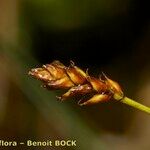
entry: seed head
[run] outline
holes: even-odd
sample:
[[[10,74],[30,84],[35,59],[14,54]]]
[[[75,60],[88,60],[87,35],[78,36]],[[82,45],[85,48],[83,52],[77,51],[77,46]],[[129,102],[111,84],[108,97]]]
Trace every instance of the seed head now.
[[[76,66],[75,65],[73,61],[70,61],[70,65],[67,67],[57,60],[56,60],[52,62],[52,63],[44,65],[40,68],[31,69],[29,72],[29,76],[30,75],[37,79],[42,81],[44,85],[43,87],[44,87],[50,90],[54,90],[59,89],[59,90],[64,89],[69,90],[61,96],[56,97],[61,100],[65,100],[71,97],[73,97],[79,95],[84,95],[91,94],[94,96],[87,100],[82,99],[77,103],[82,106],[85,105],[89,105],[107,101],[111,99],[116,97],[116,94],[122,97],[123,97],[123,93],[119,84],[116,82],[108,78],[104,73],[102,74],[104,78],[104,80],[93,77],[88,74],[88,71],[84,72],[83,70]]]

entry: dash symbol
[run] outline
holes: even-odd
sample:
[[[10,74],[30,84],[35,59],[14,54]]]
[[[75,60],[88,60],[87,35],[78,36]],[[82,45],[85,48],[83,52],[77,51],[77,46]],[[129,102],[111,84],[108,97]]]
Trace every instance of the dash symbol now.
[[[23,143],[25,142],[20,142],[21,145],[25,144]]]

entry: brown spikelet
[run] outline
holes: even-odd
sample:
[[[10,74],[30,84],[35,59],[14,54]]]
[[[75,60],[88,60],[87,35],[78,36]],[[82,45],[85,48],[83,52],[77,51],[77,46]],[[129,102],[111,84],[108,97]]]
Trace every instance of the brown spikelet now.
[[[35,68],[30,70],[28,74],[39,80],[43,82],[43,87],[49,89],[49,90],[64,89],[69,90],[61,96],[56,97],[61,100],[66,100],[67,98],[79,95],[83,95],[83,97],[90,94],[93,96],[91,98],[87,100],[82,98],[78,103],[80,106],[87,105],[95,104],[108,101],[113,98],[113,99],[123,103],[150,114],[150,107],[145,106],[125,96],[119,84],[115,81],[109,78],[103,73],[99,79],[91,76],[88,73],[88,68],[85,73],[83,70],[76,66],[75,65],[73,61],[70,61],[70,65],[67,67],[60,62],[55,60],[52,63],[44,65],[40,68]]]
[[[70,97],[72,97],[78,95],[82,95],[91,94],[95,93],[93,97],[88,100],[81,100],[79,101],[79,105],[89,105],[107,101],[111,99],[115,94],[119,94],[122,99],[123,93],[118,83],[110,79],[104,74],[103,73],[104,79],[105,80],[94,78],[96,77],[92,77],[87,73],[89,72],[84,72],[83,70],[76,66],[75,65],[73,61],[71,61],[69,66],[67,67],[60,62],[58,61],[53,61],[52,63],[44,65],[40,68],[31,69],[31,71],[29,71],[29,75],[30,75],[37,79],[42,81],[44,85],[43,87],[44,87],[51,90],[54,89],[68,89],[68,91],[61,96],[57,97],[61,100],[64,100]]]
[[[93,77],[88,74],[88,68],[85,73],[83,70],[76,66],[75,65],[73,61],[70,61],[70,65],[67,67],[57,60],[56,60],[52,62],[52,63],[44,65],[40,68],[35,68],[30,70],[28,74],[39,80],[43,82],[43,87],[44,87],[50,90],[63,89],[69,90],[61,96],[56,97],[61,100],[65,100],[70,97],[72,97],[78,95],[85,95],[85,96],[90,94],[93,95],[90,99],[83,99],[79,100],[78,104],[81,106],[86,105],[96,104],[102,102],[106,102],[113,98],[113,99],[123,103],[150,114],[150,107],[145,106],[125,96],[119,84],[106,76],[103,72],[100,79]]]

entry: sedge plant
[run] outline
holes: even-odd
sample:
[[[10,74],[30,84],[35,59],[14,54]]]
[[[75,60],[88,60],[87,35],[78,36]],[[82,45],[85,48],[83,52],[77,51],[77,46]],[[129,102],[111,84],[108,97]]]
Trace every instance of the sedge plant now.
[[[51,90],[65,89],[68,91],[61,96],[57,96],[58,99],[62,101],[75,96],[80,95],[84,97],[78,101],[78,104],[81,106],[90,105],[99,103],[104,102],[109,102],[110,100],[114,100],[123,103],[150,114],[150,108],[139,103],[125,96],[119,84],[115,81],[109,78],[103,73],[102,74],[100,78],[96,78],[88,74],[88,70],[85,72],[81,69],[75,65],[73,61],[70,61],[70,65],[67,67],[59,61],[55,59],[52,63],[41,66],[43,67],[31,69],[28,74],[39,80],[43,81],[43,87],[48,89]],[[90,93],[91,97],[89,99],[85,99],[84,96],[88,94],[89,95]]]

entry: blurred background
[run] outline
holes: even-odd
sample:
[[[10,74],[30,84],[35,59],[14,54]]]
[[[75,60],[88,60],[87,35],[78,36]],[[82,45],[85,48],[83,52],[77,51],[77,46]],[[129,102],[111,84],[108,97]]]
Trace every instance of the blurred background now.
[[[150,31],[149,8],[148,1],[142,0],[71,0],[0,0],[0,100],[0,139],[5,140],[11,140],[24,141],[30,139],[43,141],[41,140],[69,139],[77,141],[77,147],[54,147],[51,149],[88,150],[150,150],[150,145],[149,141],[150,135],[150,118],[147,114],[124,105],[120,103],[112,102],[100,104],[94,106],[80,107],[76,104],[78,99],[70,99],[63,103],[57,101],[55,96],[61,94],[61,92],[52,91],[48,91],[40,87],[40,82],[31,78],[27,74],[30,69],[41,66],[42,64],[49,63],[56,59],[68,66],[70,59],[83,69],[89,68],[89,74],[98,77],[102,70],[111,78],[119,82],[122,86],[126,95],[145,105],[150,106]],[[24,146],[19,146],[14,149],[28,149]],[[30,149],[40,149],[39,147],[33,147]],[[49,150],[49,146],[41,149]]]

